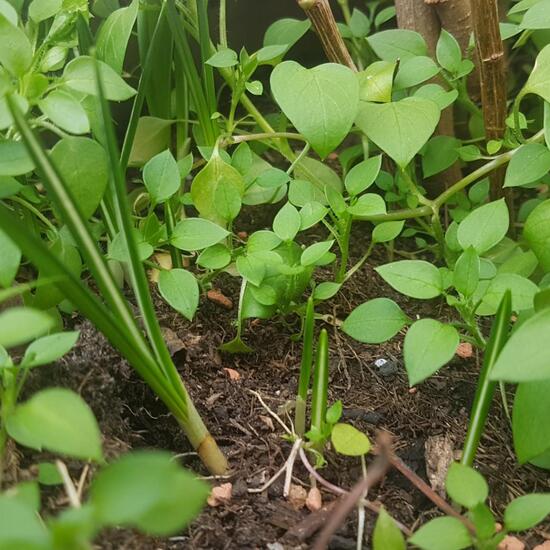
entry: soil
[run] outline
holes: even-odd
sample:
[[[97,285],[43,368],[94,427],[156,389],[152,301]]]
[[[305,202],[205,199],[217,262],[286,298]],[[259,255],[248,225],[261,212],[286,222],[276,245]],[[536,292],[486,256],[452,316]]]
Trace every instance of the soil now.
[[[306,509],[296,510],[282,497],[282,481],[261,494],[249,494],[246,489],[259,486],[282,466],[290,449],[278,424],[274,423],[251,390],[259,393],[272,410],[282,412],[295,393],[299,371],[300,345],[291,338],[298,328],[293,319],[248,322],[245,333],[246,342],[256,351],[245,355],[222,355],[217,347],[234,336],[235,307],[231,311],[203,297],[196,319],[191,324],[157,299],[160,322],[174,343],[176,364],[209,428],[230,461],[231,473],[226,479],[212,480],[212,484],[233,483],[231,502],[206,509],[185,532],[167,540],[152,539],[127,529],[104,532],[96,542],[99,549],[278,549],[307,548],[313,539],[299,541],[287,532],[310,514]],[[344,419],[375,438],[377,430],[386,430],[393,434],[396,452],[417,474],[426,479],[426,442],[430,448],[435,436],[444,436],[455,451],[461,448],[479,370],[479,358],[457,359],[418,387],[410,390],[402,360],[403,333],[383,345],[365,345],[354,341],[329,325],[331,338],[330,401],[343,400]],[[178,454],[181,464],[202,475],[207,475],[179,428],[160,401],[88,322],[76,317],[71,322],[82,331],[76,348],[54,366],[34,370],[28,389],[29,394],[43,386],[67,386],[79,392],[96,413],[104,438],[104,448],[108,459],[136,448],[162,448]],[[505,505],[512,498],[529,491],[550,491],[548,473],[529,466],[519,467],[514,456],[510,430],[500,399],[495,398],[488,426],[481,443],[477,466],[490,483],[490,507],[500,516]],[[377,296],[387,296],[398,302],[409,316],[447,319],[451,313],[440,301],[420,302],[406,299],[389,288],[373,270],[373,265],[387,261],[383,256],[363,267],[327,307],[325,312],[343,320],[355,306]],[[380,487],[373,489],[368,497],[383,504],[394,517],[412,530],[438,513],[434,505],[397,472],[391,472]],[[329,451],[322,476],[341,487],[350,488],[362,475],[357,459],[339,457]],[[30,477],[43,456],[24,451],[11,473],[13,481]],[[355,548],[356,520],[351,516],[330,545],[335,549]],[[225,274],[216,281],[216,287],[237,304],[239,291],[236,280]],[[46,488],[43,493],[47,510],[53,511],[66,503],[60,488]],[[545,538],[544,525],[524,538],[528,548]],[[308,485],[308,474],[300,464],[295,470],[295,483]],[[82,462],[67,463],[75,480],[82,474]],[[367,512],[367,533],[372,530],[376,515]],[[324,504],[336,498],[322,488]],[[379,358],[387,361],[381,368],[374,364]]]

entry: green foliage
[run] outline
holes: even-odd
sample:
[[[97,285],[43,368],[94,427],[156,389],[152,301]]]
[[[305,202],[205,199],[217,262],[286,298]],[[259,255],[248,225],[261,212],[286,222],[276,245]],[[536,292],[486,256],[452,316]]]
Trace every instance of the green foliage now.
[[[481,474],[469,467],[457,463],[453,463],[448,471],[446,479],[446,489],[449,496],[457,503],[469,509],[475,508],[479,504],[485,502],[488,496],[489,491],[487,483]]]
[[[349,424],[341,423],[337,423],[332,427],[331,440],[335,450],[340,454],[348,456],[362,456],[367,454],[371,448],[371,444],[367,436]]]
[[[440,272],[434,265],[422,260],[402,260],[378,267],[376,270],[383,279],[396,290],[411,297],[421,299],[430,299],[439,296],[443,290],[443,284]]]
[[[395,522],[382,506],[381,508],[375,526],[372,539],[373,550],[405,550],[406,546],[404,538]]]

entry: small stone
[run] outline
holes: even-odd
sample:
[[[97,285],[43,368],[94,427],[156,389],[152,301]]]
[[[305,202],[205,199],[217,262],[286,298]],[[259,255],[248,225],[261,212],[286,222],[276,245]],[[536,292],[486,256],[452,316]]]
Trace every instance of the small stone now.
[[[513,536],[507,535],[501,542],[498,547],[498,550],[525,550],[525,545],[522,541],[517,538]]]
[[[212,507],[216,507],[221,505],[226,504],[231,501],[232,495],[232,483],[225,483],[221,485],[213,488],[210,495],[207,500],[208,505]]]
[[[259,415],[260,420],[272,431],[276,430],[275,429],[273,422],[273,421],[271,418],[271,417],[263,415]]]
[[[224,308],[229,310],[233,308],[233,302],[220,291],[213,289],[207,292],[207,296],[208,300],[209,300],[217,305],[219,305]]]
[[[322,501],[322,497],[321,493],[317,487],[313,487],[309,490],[305,504],[309,511],[315,512],[321,509],[323,504]]]
[[[473,353],[473,349],[472,344],[471,344],[467,342],[463,342],[458,345],[456,352],[456,355],[464,359],[472,357]]]
[[[307,498],[307,491],[301,485],[291,484],[289,494],[288,499],[290,503],[295,510],[300,510],[305,506]]]
[[[222,370],[224,370],[232,381],[236,381],[240,380],[241,376],[239,372],[233,369],[229,368],[225,368]]]
[[[543,543],[539,545],[535,546],[533,550],[550,550],[550,540],[548,540]]]

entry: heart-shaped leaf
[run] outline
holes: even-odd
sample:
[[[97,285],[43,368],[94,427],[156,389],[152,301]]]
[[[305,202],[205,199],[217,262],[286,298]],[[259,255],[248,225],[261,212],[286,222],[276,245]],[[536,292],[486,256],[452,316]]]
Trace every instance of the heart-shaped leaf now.
[[[411,97],[395,102],[379,104],[364,102],[360,105],[356,123],[362,131],[401,167],[406,167],[427,141],[434,131],[440,118],[440,111],[436,104],[432,101],[415,97]]]
[[[284,113],[300,133],[302,133],[317,153],[324,158],[339,145],[349,132],[356,117],[359,103],[359,83],[357,77],[349,68],[335,64],[324,64],[308,70],[295,62],[287,61],[277,66],[271,74],[271,86],[274,97]]]

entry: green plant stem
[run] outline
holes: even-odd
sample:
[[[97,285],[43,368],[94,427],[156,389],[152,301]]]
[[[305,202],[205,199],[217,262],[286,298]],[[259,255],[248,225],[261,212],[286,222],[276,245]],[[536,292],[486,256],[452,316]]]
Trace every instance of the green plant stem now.
[[[273,139],[290,139],[302,141],[307,141],[301,134],[289,132],[274,132],[269,132],[254,134],[246,134],[235,136],[228,138],[227,142],[231,144],[238,144],[244,142]]]
[[[340,237],[338,241],[340,248],[340,262],[336,278],[336,283],[343,283],[345,279],[348,261],[349,259],[349,246],[353,221],[353,217],[348,214],[344,219],[340,220],[342,227],[341,231],[339,231]]]
[[[307,302],[305,315],[303,321],[303,342],[300,372],[295,412],[295,429],[298,436],[302,438],[305,432],[307,398],[311,375],[311,370],[313,359],[313,338],[315,318],[314,317],[314,301],[311,295]]]
[[[374,247],[375,243],[371,241],[370,245],[365,253],[361,258],[345,275],[342,282],[346,282],[348,280],[360,269],[370,256]]]
[[[290,165],[286,172],[288,175],[292,175],[295,169],[298,165],[307,155],[311,148],[309,144],[309,143],[306,142],[305,146],[295,159]]]
[[[328,391],[329,365],[328,336],[326,329],[322,329],[317,344],[317,350],[312,395],[311,428],[319,434],[322,433],[325,421]]]
[[[164,209],[165,219],[167,231],[168,240],[170,240],[175,225],[174,214],[172,208],[171,201],[167,200],[164,204]],[[172,261],[173,268],[182,268],[183,266],[181,251],[172,245],[170,245],[170,253]]]
[[[492,328],[490,338],[486,347],[482,369],[480,373],[466,437],[462,453],[461,464],[472,466],[479,444],[495,389],[496,383],[489,380],[491,371],[502,349],[508,338],[511,313],[511,294],[508,289],[504,295],[499,306]]]
[[[220,0],[219,15],[219,39],[220,45],[224,48],[228,48],[227,30],[226,5],[226,0]]]
[[[19,204],[28,210],[36,217],[51,231],[55,234],[57,234],[57,229],[46,216],[43,215],[36,207],[26,200],[16,195],[9,197],[10,202],[11,201]]]

